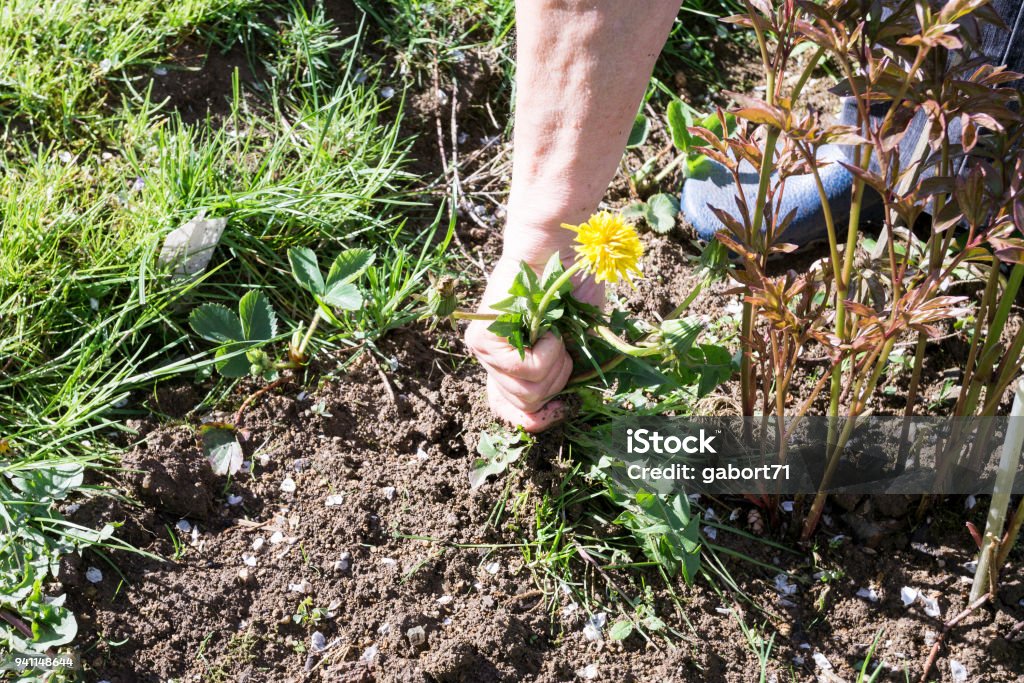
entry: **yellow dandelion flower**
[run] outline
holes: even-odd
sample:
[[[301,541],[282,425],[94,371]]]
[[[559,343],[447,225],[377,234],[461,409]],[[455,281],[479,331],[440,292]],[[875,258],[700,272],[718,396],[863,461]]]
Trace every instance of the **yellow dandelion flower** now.
[[[641,274],[640,263],[643,253],[643,248],[635,229],[620,216],[607,211],[603,211],[591,216],[586,222],[576,226],[565,224],[561,226],[577,233],[575,249],[579,260],[584,262],[586,270],[594,275],[597,282],[617,283],[621,278],[632,284],[631,274]]]

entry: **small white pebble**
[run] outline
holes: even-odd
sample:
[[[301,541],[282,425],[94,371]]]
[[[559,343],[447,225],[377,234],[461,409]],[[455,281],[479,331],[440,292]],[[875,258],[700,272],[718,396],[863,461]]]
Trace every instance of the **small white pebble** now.
[[[782,510],[786,512],[793,512],[794,508],[794,501],[782,501],[781,506]]]
[[[497,574],[500,570],[501,566],[496,560],[485,565],[485,570],[492,575]]]
[[[342,505],[344,499],[342,494],[335,494],[327,497],[325,504],[328,507],[336,507]]]
[[[161,66],[155,66],[154,69],[154,74],[158,76],[163,76],[167,75],[168,71],[165,67]]]
[[[444,595],[436,599],[437,603],[442,606],[450,604],[453,600],[453,597],[450,595]]]
[[[90,298],[89,300],[90,308],[94,311],[98,311],[99,309],[99,303],[98,299],[94,298]]]
[[[302,391],[297,395],[296,400],[300,402],[305,401],[308,396],[308,394],[306,391]]]
[[[960,662],[950,658],[949,664],[951,675],[954,683],[965,683],[968,679],[968,673],[966,667]]]
[[[180,519],[176,524],[176,528],[183,533],[190,533],[192,530],[192,526],[186,519]]]
[[[380,90],[381,94],[385,98],[389,98],[393,97],[395,93],[395,89],[390,86],[386,86]]]
[[[867,588],[861,588],[856,592],[856,596],[864,598],[868,600],[873,603],[879,602],[879,597],[877,593],[873,587],[869,587]]]
[[[603,639],[601,632],[605,625],[607,620],[607,615],[602,612],[592,615],[587,621],[586,625],[584,626],[583,633],[586,639],[593,642],[599,641]]]
[[[731,512],[729,517],[729,521],[735,521],[740,518],[741,511],[738,507]]]
[[[590,664],[575,672],[578,677],[584,680],[595,680],[598,676],[598,668],[596,664]]]
[[[59,160],[66,164],[72,162],[74,158],[70,152],[66,150],[62,150],[58,155]]]
[[[362,653],[360,657],[360,660],[367,663],[371,663],[376,657],[378,653],[379,649],[377,645],[373,644],[366,648]]]
[[[110,59],[106,58],[101,60],[99,64],[100,71],[105,74],[109,72],[112,67],[112,63]]]
[[[919,599],[926,615],[937,618],[941,616],[941,610],[937,601],[935,598],[931,598],[921,595]]]
[[[327,644],[325,636],[320,631],[315,631],[311,636],[311,648],[313,652],[319,652],[324,650]]]
[[[422,445],[417,448],[416,456],[423,461],[429,457],[428,453],[424,449]]]
[[[258,552],[263,546],[266,540],[261,536],[255,538],[251,546],[253,550]]]
[[[391,567],[397,566],[398,563],[396,559],[385,557],[380,560],[382,564],[386,566]]]
[[[975,495],[968,495],[965,501],[965,510],[972,510],[976,506],[977,502]]]
[[[103,578],[103,575],[101,570],[95,567],[90,566],[86,571],[85,575],[87,580],[91,583],[95,584],[101,582]]]
[[[917,600],[921,592],[917,589],[906,586],[901,588],[900,596],[904,606],[910,606]]]
[[[781,594],[786,596],[795,594],[799,588],[795,584],[791,582],[789,576],[783,573],[780,573],[775,577],[774,582],[775,589]]]
[[[231,506],[235,506],[239,505],[243,502],[243,498],[241,495],[229,494],[227,497],[227,503]]]
[[[396,492],[396,488],[392,486],[387,486],[382,489],[383,494],[385,498],[389,501],[393,500]]]
[[[281,543],[284,539],[283,533],[279,531],[275,531],[270,537],[269,542],[274,545]]]
[[[377,630],[378,635],[387,636],[390,632],[390,624],[385,621]]]
[[[311,589],[311,585],[306,581],[302,581],[298,583],[288,583],[288,592],[304,593],[302,594],[309,593]]]
[[[704,526],[702,530],[704,534],[708,539],[712,540],[716,540],[717,536],[717,528],[710,526]]]
[[[248,554],[243,554],[242,557],[243,562],[246,566],[253,567],[257,566],[257,559],[255,556]]]
[[[281,483],[280,490],[286,493],[290,493],[295,492],[297,487],[295,481],[290,477],[286,477]]]
[[[815,663],[818,668],[824,671],[833,671],[833,665],[829,661],[823,654],[819,652],[815,652],[812,656]]]

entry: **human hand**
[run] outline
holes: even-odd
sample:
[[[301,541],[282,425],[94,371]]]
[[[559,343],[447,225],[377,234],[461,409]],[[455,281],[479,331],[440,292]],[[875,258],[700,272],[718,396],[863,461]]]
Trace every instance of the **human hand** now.
[[[488,331],[489,321],[472,321],[466,332],[466,342],[488,373],[487,388],[490,408],[497,416],[530,432],[540,432],[559,422],[564,416],[564,402],[547,400],[565,388],[572,372],[573,363],[561,339],[550,332],[541,337],[533,347],[525,350],[524,357],[503,338]],[[519,259],[502,256],[496,264],[491,274],[479,308],[479,312],[494,312],[489,305],[509,296],[509,289],[520,267]],[[582,301],[600,306],[604,301],[604,287],[588,277],[575,282],[573,296]],[[539,273],[543,271],[544,263],[530,265]]]

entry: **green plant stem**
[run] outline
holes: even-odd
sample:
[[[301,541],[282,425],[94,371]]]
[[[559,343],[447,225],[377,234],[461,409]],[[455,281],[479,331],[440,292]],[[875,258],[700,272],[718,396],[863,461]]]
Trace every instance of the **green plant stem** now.
[[[742,310],[741,327],[741,338],[744,346],[741,358],[741,402],[744,416],[752,416],[754,404],[751,349],[750,339],[753,326],[753,309],[749,302],[744,301]],[[774,162],[774,154],[780,134],[779,130],[770,130],[767,135],[760,173],[758,191],[755,202],[750,243],[759,235]]]
[[[598,326],[596,329],[597,334],[605,341],[622,354],[634,357],[643,357],[661,354],[664,350],[661,345],[647,346],[636,346],[624,340],[613,332],[607,326]]]
[[[1004,539],[1000,544],[1000,547],[996,557],[996,566],[1000,569],[1006,565],[1009,553],[1016,544],[1020,534],[1021,530],[1024,525],[1024,497],[1018,503],[1015,514],[1011,520]]]
[[[573,389],[578,387],[600,377],[605,373],[613,369],[626,360],[629,357],[625,355],[618,355],[610,360],[599,366],[601,370],[592,369],[571,377],[567,385],[566,389]]]
[[[498,319],[499,315],[497,314],[458,310],[452,312],[450,317],[459,320],[469,320],[494,321]]]
[[[543,317],[552,300],[559,290],[578,272],[584,268],[585,264],[584,260],[579,260],[563,272],[552,284],[545,292],[532,315],[530,323],[530,333],[529,337],[531,346],[536,343]]]
[[[314,333],[322,317],[322,312],[318,306],[311,320],[308,328],[297,350],[297,354],[300,358],[305,356],[306,349],[311,340]]]
[[[988,590],[995,591],[995,585],[987,586],[990,575],[995,576],[1000,567],[998,563],[999,549],[999,540],[1003,535],[1009,503],[1015,477],[1021,461],[1021,451],[1024,446],[1024,384],[1018,384],[1015,393],[1014,401],[995,479],[995,485],[991,500],[983,538],[985,542],[979,557],[970,595],[972,602]]]

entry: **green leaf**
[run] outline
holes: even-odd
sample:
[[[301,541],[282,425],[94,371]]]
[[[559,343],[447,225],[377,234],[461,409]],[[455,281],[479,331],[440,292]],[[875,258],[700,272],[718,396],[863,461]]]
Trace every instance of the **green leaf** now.
[[[516,434],[508,435],[483,432],[476,451],[483,457],[474,460],[469,477],[471,488],[476,489],[484,483],[489,476],[498,475],[504,472],[508,466],[518,460],[529,444],[516,446],[520,441],[520,436]]]
[[[564,274],[565,269],[563,265],[558,252],[554,252],[550,257],[540,278],[540,286],[542,290],[547,291],[554,283],[557,278]],[[563,292],[571,290],[571,282],[566,282],[558,291]]]
[[[262,292],[254,290],[246,293],[239,302],[239,314],[243,339],[250,341],[267,341],[276,336],[277,326],[277,318],[272,306],[267,298]]]
[[[689,112],[680,100],[672,100],[668,105],[666,113],[667,122],[674,146],[681,151],[686,152],[693,146],[693,142],[692,137],[687,129],[693,123]]]
[[[728,380],[735,370],[733,359],[728,350],[721,346],[712,344],[700,344],[699,348],[703,356],[703,362],[699,369],[701,374],[697,392],[699,397],[703,397],[712,391],[720,384]]]
[[[521,357],[525,357],[525,339],[529,329],[526,329],[523,315],[512,313],[499,316],[487,329],[497,336],[505,338],[511,346],[517,349]]]
[[[633,632],[633,624],[627,620],[621,620],[613,624],[609,630],[609,636],[612,640],[621,641],[628,637]]]
[[[42,622],[33,620],[33,631],[35,637],[31,645],[37,650],[42,651],[63,645],[73,641],[77,634],[77,622],[73,613],[62,606],[64,596],[60,596],[61,605],[57,605],[50,617]]]
[[[357,287],[349,282],[344,281],[340,281],[328,286],[328,290],[321,298],[324,302],[330,305],[343,310],[357,310],[362,307],[363,301],[362,295]]]
[[[683,319],[672,319],[664,321],[661,326],[661,335],[678,359],[686,359],[698,337],[705,326],[699,317],[688,317]]]
[[[325,285],[319,268],[317,256],[311,249],[304,247],[295,247],[288,250],[288,258],[291,265],[293,277],[300,286],[316,295],[322,295],[325,290]]]
[[[513,280],[509,293],[515,296],[522,297],[531,302],[537,302],[543,295],[536,273],[526,264],[521,262],[519,271]]]
[[[219,476],[233,475],[240,469],[243,459],[242,449],[238,442],[233,429],[210,425],[203,425],[200,429],[204,451],[215,474]]]
[[[644,620],[643,623],[644,627],[651,631],[660,631],[665,629],[666,625],[664,621],[655,615],[651,615]]]
[[[241,323],[238,316],[224,305],[213,303],[208,303],[195,308],[189,316],[189,326],[202,338],[212,342],[221,343],[241,340],[243,336]]]
[[[375,255],[370,250],[359,248],[347,250],[338,255],[330,269],[326,284],[327,291],[334,285],[341,283],[351,283],[361,276],[374,261]]]
[[[646,204],[640,201],[636,201],[629,204],[621,210],[620,214],[622,218],[628,222],[634,222],[645,217],[646,211]]]
[[[650,126],[648,119],[644,114],[638,112],[631,129],[627,143],[628,148],[638,147],[645,143],[649,134]]]
[[[215,364],[218,371],[224,378],[238,378],[248,376],[250,364],[244,352],[229,358],[223,358],[233,352],[242,350],[247,348],[252,345],[238,342],[229,344],[217,349],[214,357],[220,359]]]
[[[41,502],[57,501],[62,500],[72,491],[82,485],[84,477],[84,468],[80,463],[68,462],[64,463],[50,464],[43,468],[21,470],[11,477],[11,482],[15,488],[25,493],[30,494],[32,499]]]
[[[652,230],[659,234],[666,234],[672,231],[676,224],[676,216],[679,212],[679,202],[675,196],[664,193],[653,195],[648,201],[645,219]]]

